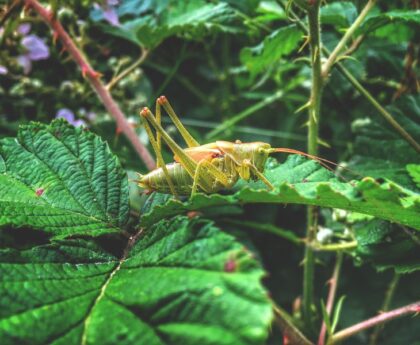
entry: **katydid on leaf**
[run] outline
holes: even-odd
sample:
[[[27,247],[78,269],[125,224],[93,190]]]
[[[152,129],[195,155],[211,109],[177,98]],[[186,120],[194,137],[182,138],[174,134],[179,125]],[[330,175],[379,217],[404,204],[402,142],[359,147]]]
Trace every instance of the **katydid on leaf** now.
[[[193,195],[198,191],[202,191],[208,194],[216,193],[223,189],[230,189],[241,178],[246,181],[253,180],[260,180],[271,190],[275,188],[264,175],[264,167],[269,155],[276,152],[296,154],[316,161],[329,170],[334,171],[327,164],[338,165],[328,160],[296,150],[287,148],[272,148],[270,144],[263,142],[256,142],[244,143],[238,140],[234,142],[221,141],[200,145],[184,127],[165,96],[160,96],[156,102],[156,117],[147,107],[142,109],[140,113],[142,121],[150,140],[153,149],[157,158],[157,168],[144,175],[139,175],[138,185],[148,190],[171,194],[175,196],[182,195]],[[181,148],[161,126],[161,107],[165,109],[187,145],[187,148]],[[162,139],[174,154],[174,162],[169,164],[164,162],[161,150],[161,143]],[[152,128],[156,131],[156,138],[153,133]]]

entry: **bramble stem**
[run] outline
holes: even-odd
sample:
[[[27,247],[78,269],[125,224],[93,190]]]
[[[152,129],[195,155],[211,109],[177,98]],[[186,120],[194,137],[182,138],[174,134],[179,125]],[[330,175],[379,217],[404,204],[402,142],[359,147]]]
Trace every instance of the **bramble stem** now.
[[[369,0],[357,18],[347,30],[345,34],[331,53],[327,60],[322,67],[322,74],[325,79],[327,77],[333,65],[336,61],[338,56],[349,40],[366,17],[368,13],[376,3],[376,0]]]
[[[328,343],[328,345],[336,344],[358,333],[375,326],[380,325],[397,318],[410,314],[416,314],[420,313],[420,301],[415,302],[415,303],[387,312],[382,313],[374,317],[359,323],[334,334]]]
[[[89,82],[108,111],[115,120],[118,128],[120,129],[131,143],[139,156],[150,170],[154,168],[155,164],[154,160],[145,146],[140,141],[136,133],[127,120],[118,105],[100,79],[100,74],[94,70],[56,17],[53,12],[45,8],[36,0],[25,0],[25,5],[36,11],[40,16],[52,29],[54,37],[59,38],[62,44],[72,58],[79,66],[83,75]]]
[[[323,86],[323,82],[321,72],[321,55],[320,32],[319,14],[320,4],[320,0],[315,0],[307,12],[308,13],[309,31],[309,42],[311,53],[312,81],[308,119],[308,137],[307,150],[310,155],[318,155],[318,136],[320,116],[320,109]],[[313,249],[309,246],[305,246],[303,285],[303,317],[307,329],[311,329],[311,309],[313,301],[314,269],[315,263]],[[313,206],[309,206],[307,212],[307,225],[306,238],[310,244],[316,238],[317,220],[318,212],[317,208]]]
[[[395,273],[393,278],[390,283],[385,295],[384,301],[382,306],[381,311],[384,312],[388,311],[392,300],[399,282],[400,275],[397,273]],[[381,331],[382,331],[384,325],[382,324],[375,326],[375,327],[371,335],[369,345],[376,345]]]
[[[336,294],[340,272],[343,260],[343,253],[338,251],[334,270],[332,276],[329,281],[330,286],[327,299],[326,310],[330,316],[334,305],[334,302]],[[325,322],[323,322],[322,325],[318,340],[318,345],[325,345],[325,337],[327,328]]]
[[[283,336],[287,338],[290,344],[299,345],[315,345],[307,339],[293,323],[292,318],[289,314],[278,306],[275,305],[273,306],[275,314],[275,320],[280,329],[283,334]]]

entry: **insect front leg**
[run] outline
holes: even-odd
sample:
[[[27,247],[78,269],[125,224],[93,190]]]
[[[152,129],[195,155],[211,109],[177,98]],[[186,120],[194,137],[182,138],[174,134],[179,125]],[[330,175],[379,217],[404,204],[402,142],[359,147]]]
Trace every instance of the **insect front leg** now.
[[[193,179],[193,183],[190,197],[193,197],[197,190],[198,184],[198,182],[200,178],[200,174],[202,169],[203,163],[205,161],[200,161],[197,165],[197,166]],[[206,192],[208,192],[207,190]]]
[[[242,162],[242,165],[247,168],[251,170],[264,184],[266,184],[269,189],[273,191],[274,187],[268,180],[264,175],[264,174],[260,172],[254,164],[248,159],[244,159]]]
[[[206,159],[202,159],[197,165],[197,168],[193,180],[193,184],[192,188],[191,197],[196,193],[197,188],[200,179],[204,179],[208,181],[211,189],[203,190],[208,193],[214,192],[213,187],[214,182],[219,182],[225,187],[230,187],[230,180],[228,176],[217,168],[217,167],[212,164],[212,162]]]

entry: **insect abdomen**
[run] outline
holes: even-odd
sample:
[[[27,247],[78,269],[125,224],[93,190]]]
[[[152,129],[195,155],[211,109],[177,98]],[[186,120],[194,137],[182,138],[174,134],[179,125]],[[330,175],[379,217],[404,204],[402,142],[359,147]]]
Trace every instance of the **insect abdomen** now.
[[[187,195],[191,193],[192,183],[193,185],[193,180],[188,173],[181,164],[178,163],[166,164],[167,171],[173,182],[176,192],[181,195]],[[162,193],[171,193],[171,191],[163,170],[162,168],[158,168],[142,176],[139,181],[139,185],[142,187],[152,191],[156,191]]]

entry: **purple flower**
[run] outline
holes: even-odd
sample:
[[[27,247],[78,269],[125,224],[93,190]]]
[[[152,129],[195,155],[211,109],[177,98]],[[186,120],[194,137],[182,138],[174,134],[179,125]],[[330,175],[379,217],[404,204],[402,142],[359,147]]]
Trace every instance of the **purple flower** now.
[[[17,32],[23,36],[24,36],[28,35],[31,29],[31,24],[27,23],[22,23],[24,24],[20,24],[17,30]]]
[[[26,23],[19,25],[17,32],[23,36],[21,43],[22,47],[25,49],[25,53],[17,57],[17,61],[19,65],[23,68],[24,74],[28,74],[32,68],[32,61],[36,61],[46,59],[49,57],[49,50],[47,46],[43,40],[36,35],[32,34],[28,35],[31,29],[31,25]]]
[[[24,74],[29,74],[32,68],[32,63],[28,55],[21,55],[17,57],[17,61],[19,65],[23,68]]]
[[[32,34],[27,36],[23,38],[21,43],[23,47],[25,47],[28,55],[31,60],[34,61],[46,59],[49,57],[49,50],[47,46],[43,40],[37,36]]]
[[[107,22],[113,26],[120,26],[118,15],[116,8],[118,6],[119,2],[118,0],[106,0],[104,4],[102,5],[94,4],[95,9],[100,10],[98,11],[102,12],[103,17]]]
[[[0,75],[6,75],[8,73],[8,69],[4,66],[0,65]]]
[[[75,115],[74,114],[71,110],[66,108],[63,108],[59,110],[56,115],[56,118],[62,118],[66,120],[71,124],[76,127],[86,125],[84,121],[79,119],[75,119]]]
[[[94,121],[97,117],[97,114],[95,112],[91,111],[90,111],[86,114],[86,118],[90,121]]]

